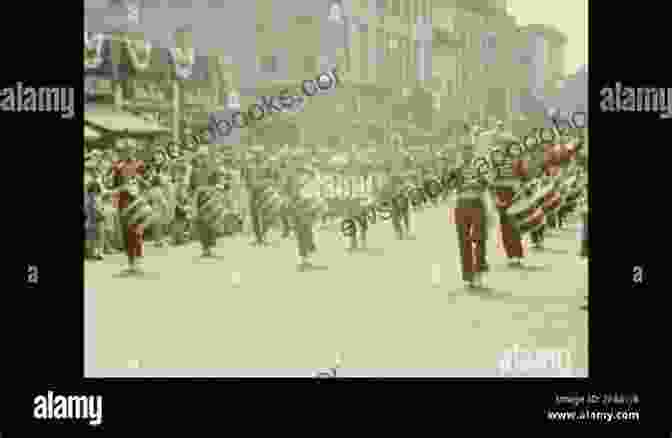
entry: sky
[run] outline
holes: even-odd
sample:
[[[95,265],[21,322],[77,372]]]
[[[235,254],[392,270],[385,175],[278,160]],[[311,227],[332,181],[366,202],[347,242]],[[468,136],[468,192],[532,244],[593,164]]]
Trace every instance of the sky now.
[[[518,25],[523,26],[530,24],[540,24],[553,25],[568,36],[565,55],[565,74],[573,74],[583,65],[588,63],[588,0],[508,0],[510,14],[516,17]]]

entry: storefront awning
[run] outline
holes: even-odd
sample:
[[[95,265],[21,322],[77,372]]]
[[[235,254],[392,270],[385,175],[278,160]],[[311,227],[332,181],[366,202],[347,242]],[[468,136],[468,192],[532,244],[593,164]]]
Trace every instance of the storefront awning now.
[[[85,121],[87,125],[97,128],[112,132],[124,133],[140,135],[168,133],[170,129],[126,112],[117,110],[114,107],[106,105],[91,107],[87,107],[85,113]]]
[[[100,138],[101,136],[94,130],[86,126],[84,128],[84,136],[85,140],[96,140]]]

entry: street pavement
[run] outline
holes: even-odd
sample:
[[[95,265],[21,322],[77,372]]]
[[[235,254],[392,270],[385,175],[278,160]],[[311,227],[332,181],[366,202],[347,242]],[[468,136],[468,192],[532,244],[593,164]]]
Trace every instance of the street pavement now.
[[[120,254],[109,256],[102,262],[85,262],[85,282],[92,306],[94,361],[96,368],[119,369],[131,367],[147,369],[322,369],[333,366],[336,356],[343,355],[343,369],[494,370],[503,351],[515,345],[528,350],[570,350],[574,368],[587,370],[587,311],[581,308],[587,295],[587,265],[578,256],[577,223],[546,238],[546,251],[527,250],[527,270],[509,269],[497,232],[490,232],[488,292],[467,292],[461,279],[456,235],[450,200],[437,207],[428,207],[413,216],[415,240],[397,241],[389,221],[371,225],[368,251],[347,253],[344,240],[336,230],[322,230],[318,236],[316,262],[325,269],[298,273],[295,239],[283,240],[275,232],[270,247],[251,247],[249,235],[218,239],[217,258],[203,259],[197,242],[183,247],[156,248],[147,243],[143,276],[124,276],[125,258]]]

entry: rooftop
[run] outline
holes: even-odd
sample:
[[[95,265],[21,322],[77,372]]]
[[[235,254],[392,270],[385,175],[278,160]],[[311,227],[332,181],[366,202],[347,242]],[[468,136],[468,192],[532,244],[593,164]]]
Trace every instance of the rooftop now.
[[[548,39],[548,40],[556,42],[558,44],[566,44],[568,40],[567,36],[562,32],[554,26],[543,24],[533,24],[521,27],[520,30],[527,32],[534,33],[541,35]]]

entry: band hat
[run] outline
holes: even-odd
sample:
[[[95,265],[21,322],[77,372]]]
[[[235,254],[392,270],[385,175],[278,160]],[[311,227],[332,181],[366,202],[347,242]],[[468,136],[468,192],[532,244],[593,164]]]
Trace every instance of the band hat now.
[[[169,157],[172,159],[177,159],[181,157],[182,156],[182,152],[179,150],[175,150],[171,148],[167,151],[168,158]]]

